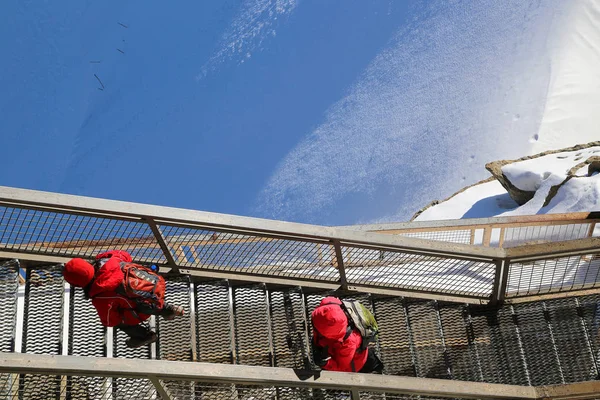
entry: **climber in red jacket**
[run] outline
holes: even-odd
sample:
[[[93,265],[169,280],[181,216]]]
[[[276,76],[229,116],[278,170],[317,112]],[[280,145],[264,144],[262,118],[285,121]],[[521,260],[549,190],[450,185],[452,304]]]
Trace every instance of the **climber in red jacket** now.
[[[315,364],[326,370],[335,371],[369,373],[373,372],[382,373],[383,365],[371,347],[359,352],[363,339],[361,334],[349,325],[348,318],[341,306],[342,302],[337,297],[326,297],[312,313],[311,317],[313,325],[313,359]]]
[[[123,267],[132,263],[132,258],[128,252],[117,250],[112,250],[97,255],[94,265],[80,258],[75,258],[69,261],[63,268],[63,275],[66,281],[73,286],[83,288],[86,298],[91,298],[102,324],[108,327],[116,327],[122,330],[129,336],[126,345],[133,348],[157,341],[157,334],[140,324],[152,315],[160,315],[169,320],[183,314],[183,307],[170,305],[164,302],[164,280],[159,274],[149,274],[150,278],[158,281],[159,293],[149,302],[142,302],[138,299],[128,295],[124,289],[124,276]]]

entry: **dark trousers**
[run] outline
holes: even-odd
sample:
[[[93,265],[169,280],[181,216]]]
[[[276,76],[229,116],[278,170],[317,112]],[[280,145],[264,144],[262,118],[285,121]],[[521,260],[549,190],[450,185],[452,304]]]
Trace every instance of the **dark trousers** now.
[[[124,332],[132,339],[143,341],[151,335],[152,331],[146,327],[142,325],[124,325],[123,324],[116,327]]]
[[[136,312],[149,315],[157,315],[165,317],[168,317],[174,314],[173,308],[166,302],[162,308],[159,308],[152,304],[140,303],[136,305],[135,313]],[[150,335],[153,333],[149,328],[141,324],[135,325],[127,325],[121,324],[116,327],[126,333],[130,338],[143,341]]]
[[[373,372],[381,374],[383,371],[384,366],[372,347],[368,347],[368,355],[366,361],[364,365],[359,372],[362,373],[373,373]]]
[[[158,308],[155,304],[151,303],[138,303],[136,306],[136,311],[143,314],[152,315],[156,315],[166,317],[172,316],[174,313],[173,307],[169,304],[165,302],[162,308]]]

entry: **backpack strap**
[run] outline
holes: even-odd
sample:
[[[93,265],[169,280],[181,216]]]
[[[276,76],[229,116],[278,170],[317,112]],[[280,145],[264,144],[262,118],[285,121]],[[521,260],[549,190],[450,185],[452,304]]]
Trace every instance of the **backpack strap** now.
[[[344,341],[347,340],[353,331],[353,330],[350,325],[351,324],[348,324],[345,335],[343,339]]]

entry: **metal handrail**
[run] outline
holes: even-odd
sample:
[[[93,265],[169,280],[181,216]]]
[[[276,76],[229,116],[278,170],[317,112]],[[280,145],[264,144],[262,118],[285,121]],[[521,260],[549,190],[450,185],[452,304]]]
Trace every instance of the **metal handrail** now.
[[[4,187],[0,187],[0,206],[10,211],[0,227],[0,258],[18,258],[26,262],[44,260],[61,263],[71,257],[89,257],[99,250],[128,246],[145,250],[134,256],[135,261],[143,263],[161,263],[174,271],[193,275],[287,285],[298,285],[330,290],[351,290],[370,293],[480,304],[503,301],[506,297],[509,284],[508,276],[513,265],[530,261],[594,254],[600,249],[600,238],[589,237],[585,239],[534,244],[510,248],[488,247],[492,229],[532,224],[588,224],[587,233],[592,234],[599,213],[580,213],[555,216],[512,217],[436,222],[360,226],[354,229],[303,224],[189,210]],[[104,224],[134,224],[137,228],[135,234],[121,232],[121,236],[96,237],[87,232],[88,226],[62,226],[63,232],[56,233],[64,216],[98,219]],[[471,243],[476,230],[483,230],[482,245],[446,242],[401,236],[402,233],[424,229],[471,230]],[[461,276],[480,274],[471,288],[461,282],[459,290],[452,287],[452,282],[460,282]],[[215,248],[224,253],[217,259],[207,252]],[[427,280],[409,277],[420,273],[427,273]],[[454,278],[444,275],[446,270],[456,270]],[[376,232],[364,231],[375,227],[387,228]],[[290,255],[291,260],[282,260],[283,255]],[[43,213],[45,219],[31,213]],[[88,229],[99,229],[95,224]]]
[[[360,400],[362,393],[391,393],[409,395],[438,396],[466,399],[581,399],[597,397],[600,392],[600,382],[594,381],[542,386],[524,386],[478,382],[399,376],[330,372],[326,371],[303,371],[286,368],[189,362],[72,356],[61,356],[15,353],[0,353],[0,374],[33,374],[59,376],[83,376],[148,379],[154,385],[157,392],[165,399],[173,398],[168,388],[178,384],[185,387],[196,381],[200,386],[204,382],[212,384],[217,383],[225,384],[256,385],[257,390],[273,388],[307,388],[346,391],[351,394],[353,400]],[[11,389],[5,384],[5,389]]]
[[[432,236],[436,234],[451,234],[460,231],[469,233],[469,244],[476,244],[475,235],[480,232],[480,246],[512,247],[504,242],[512,229],[518,235],[522,230],[537,229],[538,233],[548,233],[548,229],[554,230],[558,228],[559,232],[556,236],[561,237],[560,228],[571,227],[573,232],[577,226],[583,227],[583,232],[579,233],[576,238],[593,237],[595,228],[600,221],[600,212],[579,212],[575,213],[515,216],[432,221],[414,221],[406,223],[387,223],[347,226],[342,227],[348,229],[397,235],[419,234]],[[528,242],[526,238],[516,245],[535,244],[539,241]],[[568,240],[566,232],[562,232],[563,240]],[[546,238],[543,242],[550,242],[559,240]],[[524,235],[536,236],[526,231]],[[442,237],[435,240],[449,240]],[[496,236],[492,243],[492,234]],[[540,231],[546,228],[545,232]]]

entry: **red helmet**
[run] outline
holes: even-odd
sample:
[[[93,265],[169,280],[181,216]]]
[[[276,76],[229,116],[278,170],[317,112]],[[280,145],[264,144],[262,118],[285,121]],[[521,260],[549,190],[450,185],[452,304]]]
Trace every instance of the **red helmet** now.
[[[80,287],[85,287],[92,281],[94,277],[95,271],[94,267],[90,263],[80,258],[74,258],[65,265],[63,269],[63,274],[64,278],[67,282],[73,286]]]
[[[341,302],[339,299],[332,297],[328,297],[323,299],[320,306],[315,309],[312,314],[312,319],[313,325],[319,334],[329,339],[338,340],[342,340],[345,336],[348,325],[348,321],[344,312],[340,306]]]

